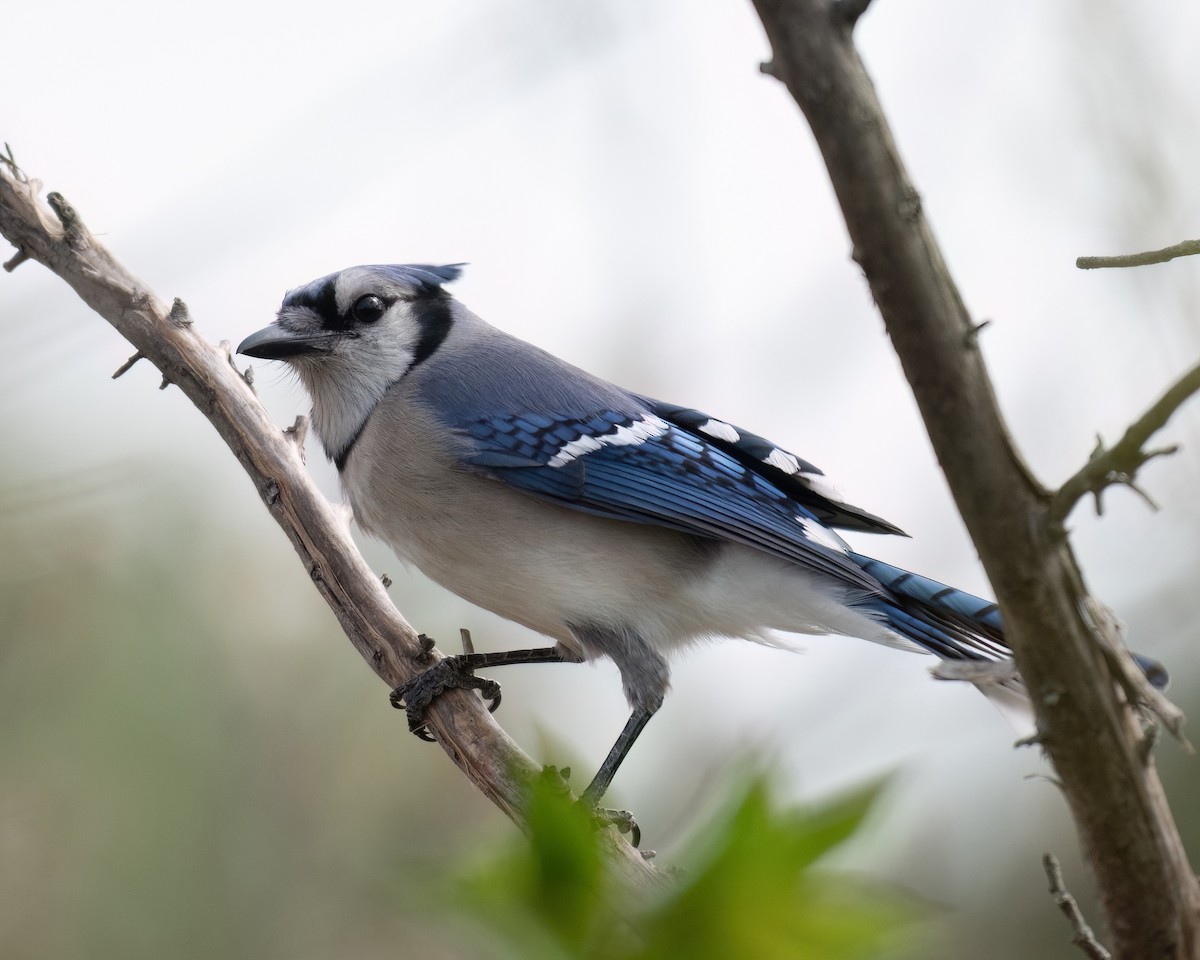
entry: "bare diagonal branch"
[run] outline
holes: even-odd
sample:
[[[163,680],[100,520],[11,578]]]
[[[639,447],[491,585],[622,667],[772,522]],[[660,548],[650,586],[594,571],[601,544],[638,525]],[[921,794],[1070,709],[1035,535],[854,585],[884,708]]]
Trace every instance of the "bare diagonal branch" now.
[[[117,375],[144,357],[162,372],[165,383],[175,384],[209,420],[251,478],[263,502],[289,538],[319,592],[331,608],[356,651],[391,688],[397,686],[424,666],[416,634],[394,607],[380,582],[358,552],[344,519],[331,506],[305,472],[296,440],[305,427],[302,423],[282,432],[271,420],[225,348],[211,345],[195,329],[181,300],[169,307],[95,240],[73,208],[57,193],[47,196],[53,212],[37,198],[37,183],[18,176],[13,164],[0,161],[0,233],[19,250],[12,266],[28,258],[39,261],[70,285],[89,306],[117,329],[138,351]],[[429,725],[445,752],[488,798],[520,825],[524,785],[537,769],[495,722],[475,695],[453,690],[430,706]],[[628,843],[609,837],[613,859],[637,888],[659,883],[659,875]],[[409,736],[398,721],[392,728],[397,736]],[[392,718],[383,713],[387,699],[381,696],[381,723]]]

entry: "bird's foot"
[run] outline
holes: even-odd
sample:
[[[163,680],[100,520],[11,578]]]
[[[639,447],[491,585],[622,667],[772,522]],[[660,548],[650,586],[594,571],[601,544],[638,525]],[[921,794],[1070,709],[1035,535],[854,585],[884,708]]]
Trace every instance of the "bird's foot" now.
[[[501,703],[501,686],[496,682],[486,678],[476,677],[465,657],[452,656],[441,660],[393,690],[389,700],[395,708],[406,710],[410,732],[426,741],[435,741],[425,722],[425,713],[430,704],[447,689],[457,688],[478,690],[485,700],[489,700],[488,709],[493,713]]]
[[[602,827],[615,827],[621,835],[628,834],[633,848],[639,848],[641,838],[641,830],[631,811],[598,807],[593,796],[586,790],[576,802],[589,812],[596,824]],[[542,778],[553,782],[565,792],[569,792],[569,782],[571,775],[571,767],[545,766],[542,771]],[[654,851],[641,851],[644,858],[648,860],[654,857]]]
[[[615,827],[619,833],[629,835],[631,845],[635,848],[640,847],[641,831],[636,819],[630,811],[597,807],[592,810],[593,816],[602,825]],[[642,854],[647,860],[654,856],[653,851],[646,851]]]

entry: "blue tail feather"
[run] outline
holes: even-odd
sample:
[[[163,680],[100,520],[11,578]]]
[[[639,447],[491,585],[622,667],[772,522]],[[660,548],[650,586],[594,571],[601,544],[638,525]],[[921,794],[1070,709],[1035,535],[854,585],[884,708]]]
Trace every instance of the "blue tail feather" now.
[[[851,554],[851,558],[879,582],[891,596],[872,600],[867,605],[882,615],[887,623],[898,632],[945,659],[991,660],[1002,659],[1009,655],[998,608],[995,603],[895,566],[857,554]]]
[[[851,553],[851,559],[877,580],[891,596],[871,599],[863,605],[882,615],[885,622],[897,632],[944,659],[963,660],[998,660],[1007,658],[1012,654],[1004,638],[1003,624],[997,604],[933,580],[871,558]],[[1170,679],[1163,664],[1135,652],[1133,656],[1152,685],[1159,689],[1165,689]]]

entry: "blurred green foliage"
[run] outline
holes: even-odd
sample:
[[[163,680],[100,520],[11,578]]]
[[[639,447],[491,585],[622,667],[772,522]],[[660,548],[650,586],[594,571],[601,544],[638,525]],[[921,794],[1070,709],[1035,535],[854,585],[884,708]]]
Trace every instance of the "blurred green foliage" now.
[[[809,957],[836,960],[876,956],[897,945],[918,914],[913,902],[871,883],[820,867],[819,862],[852,838],[879,794],[876,785],[814,807],[775,810],[763,778],[749,778],[723,812],[701,830],[680,859],[689,866],[669,873],[670,879],[655,895],[625,890],[605,865],[600,827],[553,778],[545,777],[532,788],[528,810],[530,835],[470,874],[461,884],[462,895],[450,898],[477,930],[478,947],[493,957],[532,960],[729,960],[802,960]]]
[[[816,865],[854,834],[875,795],[874,789],[803,811],[775,812],[762,782],[753,779],[674,861],[688,866],[654,897],[620,890],[602,857],[603,834],[553,775],[530,793],[530,838],[520,837],[461,781],[437,751],[414,750],[395,725],[383,688],[331,637],[337,628],[296,567],[294,590],[264,590],[255,555],[237,550],[153,493],[134,489],[131,510],[114,491],[80,502],[81,511],[0,510],[6,551],[0,552],[0,951],[5,960],[80,957],[375,957],[418,954],[427,960],[478,956],[618,960],[867,956],[911,915],[898,899]],[[403,761],[379,763],[389,744],[404,752]]]
[[[653,803],[638,801],[648,839],[681,874],[657,893],[622,891],[603,868],[591,823],[552,791],[531,796],[532,839],[521,838],[439,753],[405,735],[382,686],[351,652],[286,542],[236,471],[211,489],[190,476],[131,466],[57,481],[0,481],[0,925],[0,956],[7,960],[98,958],[419,958],[429,960],[587,957],[591,960],[732,957],[1072,958],[1069,932],[1047,897],[1038,859],[1045,848],[1062,855],[1068,883],[1091,919],[1098,917],[1059,796],[1042,782],[1030,787],[974,757],[950,779],[921,782],[911,763],[870,817],[874,789],[801,809],[778,809],[760,780],[725,774],[740,764],[676,732],[678,762],[716,765],[700,793],[684,777],[656,776]],[[1194,584],[1186,577],[1131,611],[1144,636],[1193,636]],[[1167,742],[1158,753],[1183,828],[1195,839],[1196,762]],[[802,734],[842,739],[855,757],[871,747],[831,724]],[[693,820],[722,788],[734,794],[720,813],[698,828]],[[1187,671],[1178,670],[1176,690],[1199,713]],[[534,755],[560,758],[569,748],[543,744]],[[939,732],[932,729],[920,755],[934,754]],[[691,840],[670,842],[676,823]],[[506,723],[523,704],[513,697]]]

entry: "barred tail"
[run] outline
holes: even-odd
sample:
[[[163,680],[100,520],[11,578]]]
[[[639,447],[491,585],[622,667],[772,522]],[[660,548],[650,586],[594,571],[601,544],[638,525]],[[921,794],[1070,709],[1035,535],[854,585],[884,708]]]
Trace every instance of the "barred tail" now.
[[[850,554],[851,558],[869,574],[879,581],[893,597],[872,599],[866,605],[882,615],[886,623],[896,631],[944,659],[957,660],[1005,660],[1011,655],[1004,634],[999,608],[995,603],[883,562],[857,554]],[[1160,662],[1134,652],[1134,658],[1152,685],[1164,690],[1169,682],[1168,672]]]

